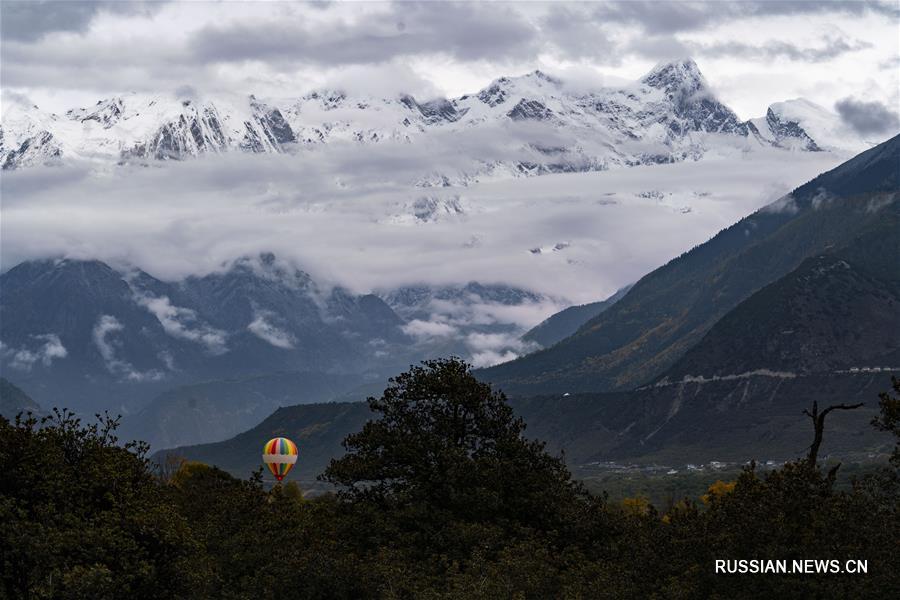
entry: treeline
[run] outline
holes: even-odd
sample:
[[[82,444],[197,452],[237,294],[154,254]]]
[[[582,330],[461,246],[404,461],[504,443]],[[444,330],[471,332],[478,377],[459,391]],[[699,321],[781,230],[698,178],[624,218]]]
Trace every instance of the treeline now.
[[[883,598],[900,589],[900,449],[882,472],[857,480],[850,491],[836,491],[833,476],[807,458],[762,475],[749,466],[734,482],[715,484],[703,498],[682,500],[664,512],[641,500],[613,503],[589,493],[571,477],[563,462],[524,436],[524,423],[514,416],[503,395],[472,378],[466,363],[453,359],[426,362],[393,379],[381,398],[369,400],[379,418],[345,440],[347,455],[331,464],[322,477],[341,491],[307,500],[294,483],[265,490],[260,473],[243,481],[213,467],[191,462],[161,469],[147,460],[147,448],[140,444],[118,445],[114,419],[104,418],[90,426],[63,412],[39,422],[33,418],[0,421],[0,594],[5,598],[160,598],[199,599],[362,598]],[[867,560],[868,574],[715,574],[716,559]],[[883,393],[877,427],[900,435],[900,399]]]

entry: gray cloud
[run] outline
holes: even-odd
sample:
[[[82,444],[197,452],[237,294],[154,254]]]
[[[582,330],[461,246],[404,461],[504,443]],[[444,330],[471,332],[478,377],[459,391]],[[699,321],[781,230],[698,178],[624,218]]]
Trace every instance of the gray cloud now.
[[[704,29],[728,20],[751,17],[788,16],[828,13],[840,13],[854,15],[861,15],[872,12],[896,18],[900,14],[895,3],[876,0],[837,0],[826,2],[819,2],[804,0],[768,0],[733,2],[708,1],[704,2],[667,2],[634,0],[625,2],[607,2],[595,6],[595,17],[601,21],[634,25],[651,34],[670,34]]]
[[[668,35],[651,35],[649,36],[643,36],[633,40],[628,44],[627,49],[633,55],[645,57],[655,60],[666,60],[675,57],[688,57],[695,50],[674,36]]]
[[[617,64],[622,51],[612,43],[604,30],[602,21],[593,18],[592,14],[572,5],[553,5],[541,22],[541,31],[549,41],[564,57],[574,59],[604,56],[606,64]]]
[[[188,84],[184,84],[177,87],[174,91],[175,96],[180,99],[192,100],[196,100],[199,96],[198,91],[192,86]]]
[[[329,65],[361,64],[384,62],[399,56],[438,53],[447,53],[461,60],[520,58],[531,56],[537,51],[535,28],[508,6],[482,5],[471,3],[403,3],[389,13],[375,15],[357,24],[338,23],[309,29],[301,19],[236,24],[225,27],[208,26],[196,34],[189,44],[189,52],[198,62],[226,62],[252,60],[271,60]]]
[[[891,134],[897,133],[900,128],[900,120],[896,112],[884,104],[876,101],[864,101],[855,99],[850,96],[836,102],[835,108],[845,123],[859,133],[865,135],[886,133]]]
[[[287,96],[319,86],[348,88],[353,85],[383,96],[404,92],[431,98],[438,93],[466,93],[493,78],[567,61],[566,69],[606,67],[696,54],[741,58],[787,58],[808,62],[822,61],[863,46],[861,42],[835,38],[821,47],[803,48],[788,40],[759,48],[736,42],[696,49],[676,34],[740,22],[748,16],[795,15],[798,34],[805,38],[812,26],[801,17],[819,13],[836,22],[874,13],[897,17],[895,5],[885,2],[733,2],[463,3],[433,2],[368,5],[366,18],[349,19],[347,5],[336,3],[261,2],[252,4],[221,2],[208,4],[143,2],[3,2],[3,90],[15,89],[35,96],[35,102],[63,111],[62,96],[71,93],[82,106],[106,96],[135,90],[184,96],[233,93],[270,97]],[[878,37],[871,39],[886,56],[885,19],[881,19]],[[136,15],[120,24],[97,16],[111,13]],[[795,95],[811,86],[799,84],[778,94]],[[477,73],[481,83],[458,85]],[[82,35],[44,35],[65,30]],[[832,103],[837,96],[833,93],[819,102]],[[893,62],[875,63],[889,69]]]
[[[783,58],[796,61],[809,62],[822,62],[831,60],[847,53],[858,51],[872,47],[871,43],[860,40],[855,40],[834,36],[825,36],[823,40],[823,44],[818,47],[801,47],[786,41],[773,41],[761,46],[757,46],[738,41],[731,41],[691,46],[692,50],[697,54],[705,56],[718,57],[728,56],[749,59],[762,59],[769,60]]]
[[[34,41],[49,33],[65,31],[81,33],[86,31],[96,15],[104,11],[121,14],[149,14],[163,5],[163,0],[148,2],[138,0],[132,1],[106,1],[96,2],[72,0],[65,1],[53,0],[4,0],[0,5],[0,32],[5,39],[24,41]]]

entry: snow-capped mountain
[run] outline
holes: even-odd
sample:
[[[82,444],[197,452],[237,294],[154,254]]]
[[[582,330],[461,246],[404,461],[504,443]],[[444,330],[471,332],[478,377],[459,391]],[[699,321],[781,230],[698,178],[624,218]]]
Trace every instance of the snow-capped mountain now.
[[[617,89],[575,90],[563,81],[538,71],[519,77],[501,77],[476,94],[422,102],[407,94],[392,98],[352,96],[337,90],[319,90],[294,99],[263,102],[253,96],[236,100],[220,98],[181,98],[134,93],[103,100],[92,107],[73,109],[61,115],[47,113],[35,106],[6,106],[0,128],[0,166],[11,169],[69,159],[127,162],[181,159],[212,153],[233,152],[274,153],[308,151],[337,144],[427,144],[438,140],[463,145],[469,139],[471,166],[461,173],[427,172],[415,183],[424,187],[464,183],[478,177],[531,175],[558,172],[601,170],[613,167],[696,159],[725,148],[751,149],[760,146],[775,146],[793,150],[816,151],[825,149],[858,150],[866,144],[842,129],[838,116],[803,99],[773,104],[764,117],[743,121],[716,97],[694,61],[687,59],[658,66],[636,83]]]
[[[251,152],[282,152],[285,145],[296,141],[293,132],[278,109],[265,105],[251,96],[243,103],[199,102],[131,94],[98,102],[94,107],[73,109],[61,116],[44,113],[35,106],[29,107],[14,105],[4,113],[0,153],[0,160],[4,169],[36,164],[60,157],[125,160],[145,159],[166,160],[236,150]]]

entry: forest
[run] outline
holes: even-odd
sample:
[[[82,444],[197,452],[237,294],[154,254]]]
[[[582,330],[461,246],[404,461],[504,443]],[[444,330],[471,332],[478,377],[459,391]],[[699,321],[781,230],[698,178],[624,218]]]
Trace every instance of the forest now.
[[[717,481],[705,494],[659,507],[638,496],[614,501],[602,493],[589,492],[541,442],[529,439],[523,421],[515,416],[504,395],[474,378],[467,362],[452,358],[426,361],[393,378],[381,397],[368,399],[375,418],[343,441],[346,452],[319,476],[335,492],[309,497],[292,481],[272,486],[263,481],[262,469],[244,481],[208,464],[175,460],[153,463],[146,443],[119,441],[116,418],[104,414],[88,424],[66,410],[41,419],[26,413],[0,423],[0,597],[9,599],[218,598],[226,599],[325,598],[884,598],[900,586],[900,379],[876,398],[880,411],[871,426],[893,433],[898,442],[888,463],[877,472],[856,477],[849,489],[835,487],[839,465],[824,467],[816,456],[831,419],[841,419],[839,407],[809,407],[811,445],[806,456],[764,473],[751,463],[732,481]],[[716,574],[716,560],[866,561],[867,573]]]

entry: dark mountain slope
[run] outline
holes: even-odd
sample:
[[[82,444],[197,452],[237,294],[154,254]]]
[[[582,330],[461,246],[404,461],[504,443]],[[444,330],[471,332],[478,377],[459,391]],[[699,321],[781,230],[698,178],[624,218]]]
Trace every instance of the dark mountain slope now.
[[[744,462],[751,459],[782,461],[802,456],[812,440],[812,427],[803,412],[816,400],[822,406],[844,402],[866,404],[858,410],[836,413],[828,420],[823,455],[845,456],[890,451],[893,440],[871,428],[870,420],[877,414],[877,394],[891,386],[889,373],[861,373],[786,377],[756,375],[738,379],[684,382],[666,386],[644,388],[633,392],[544,396],[515,400],[514,407],[529,425],[528,435],[547,441],[551,451],[564,451],[568,464],[581,465],[596,461],[651,462],[674,465],[720,461]]]
[[[836,253],[807,259],[793,272],[751,296],[724,317],[666,373],[666,377],[676,381],[695,374],[714,376],[744,373],[759,369],[804,374],[830,372],[863,367],[900,366],[900,271],[880,264],[887,255],[900,259],[900,243],[895,233],[900,227],[900,220],[896,214],[884,220],[871,236],[855,242],[851,247]]]
[[[329,401],[353,389],[363,381],[360,376],[313,373],[282,373],[237,379],[220,380],[181,386],[160,394],[138,413],[123,420],[122,438],[141,438],[155,449],[187,444],[200,444],[226,439],[247,429],[248,425],[261,422],[281,406]]]
[[[581,327],[575,334],[551,348],[480,372],[479,376],[515,394],[575,391],[625,389],[657,378],[701,338],[713,324],[757,290],[795,269],[804,259],[844,245],[898,209],[896,177],[890,173],[900,162],[900,138],[894,138],[797,189],[793,194],[745,218],[704,243],[641,279],[619,302]]]
[[[815,400],[822,405],[841,402],[864,402],[866,406],[856,411],[837,414],[830,420],[822,452],[826,455],[848,456],[861,453],[890,451],[893,440],[871,428],[870,421],[877,412],[877,394],[890,386],[889,373],[860,373],[786,377],[751,376],[734,380],[698,381],[647,388],[632,392],[541,396],[511,400],[514,411],[527,422],[526,437],[546,441],[549,452],[564,452],[565,461],[572,466],[607,460],[678,465],[714,461],[785,460],[802,456],[813,435],[808,418],[801,413]],[[273,436],[287,436],[300,446],[298,469],[292,476],[309,486],[332,459],[345,453],[340,441],[349,434],[358,431],[372,415],[364,402],[290,406],[281,408],[255,428],[222,442],[163,450],[154,455],[159,459],[171,454],[217,466],[244,477],[261,465],[261,446]]]
[[[9,419],[14,419],[17,414],[21,412],[31,412],[37,414],[41,412],[41,407],[22,390],[4,377],[0,377],[0,415]]]
[[[252,377],[280,372],[331,373],[348,373],[348,383],[355,385],[364,374],[388,374],[405,367],[413,355],[409,340],[402,330],[403,321],[384,301],[373,295],[357,296],[340,289],[321,290],[306,274],[269,254],[237,260],[219,272],[172,283],[160,281],[141,271],[119,271],[99,261],[51,260],[22,263],[0,276],[0,370],[28,387],[43,406],[65,406],[86,414],[105,409],[132,415],[162,391],[195,382]],[[241,424],[244,428],[258,421],[261,415]],[[155,437],[156,430],[142,432]]]
[[[885,263],[897,255],[897,213],[884,215],[880,222],[845,247],[804,261],[798,268],[750,296],[715,324],[706,335],[654,384],[630,392],[534,398],[516,401],[520,412],[533,426],[531,431],[571,455],[573,461],[632,458],[703,461],[711,460],[782,459],[800,454],[809,441],[810,425],[801,412],[815,400],[821,404],[865,402],[867,407],[829,422],[829,451],[845,453],[878,449],[885,442],[867,424],[877,409],[877,393],[889,388],[891,373],[900,373],[900,272]]]
[[[228,440],[222,442],[162,450],[155,456],[159,458],[171,454],[217,466],[244,476],[260,466],[263,444],[273,437],[284,436],[298,444],[299,458],[291,477],[302,481],[311,482],[325,467],[331,459],[344,453],[341,443],[348,433],[360,430],[371,415],[366,402],[337,403],[311,404],[280,408],[255,427]]]
[[[846,196],[869,193],[896,192],[900,187],[900,134],[874,147],[861,153],[835,168],[822,174],[795,190],[794,197],[802,199],[815,196],[822,188],[835,195]]]
[[[523,335],[522,340],[535,342],[546,348],[553,345],[575,333],[583,324],[595,317],[609,308],[624,296],[632,286],[626,286],[607,299],[601,301],[569,307],[549,317]]]
[[[601,460],[663,461],[672,464],[709,461],[782,460],[801,455],[810,440],[811,428],[802,411],[816,401],[823,405],[845,402],[866,402],[865,408],[830,419],[824,452],[843,455],[885,450],[891,442],[868,425],[877,410],[877,394],[890,387],[890,373],[899,373],[900,277],[891,260],[897,250],[897,213],[880,212],[880,220],[845,246],[803,261],[796,269],[742,301],[712,327],[702,339],[655,383],[632,391],[513,398],[513,408],[529,423],[528,436],[546,441],[552,451],[564,451],[569,464],[578,465]],[[365,421],[367,408],[359,404],[284,407],[251,435],[218,444],[178,449],[187,457],[211,462],[243,474],[256,464],[255,447],[264,436],[279,429],[306,440],[310,470],[323,469],[328,457],[342,451],[337,441]]]
[[[0,367],[30,389],[42,406],[63,406],[87,412],[109,408],[120,411],[122,403],[143,401],[162,389],[155,378],[166,362],[158,353],[165,348],[167,360],[179,360],[187,345],[184,341],[170,338],[157,318],[134,301],[132,290],[122,274],[100,261],[47,260],[23,263],[0,275],[0,338],[6,351],[0,357]],[[142,273],[137,276],[160,285],[165,285]],[[28,361],[17,360],[16,356],[25,356]]]

